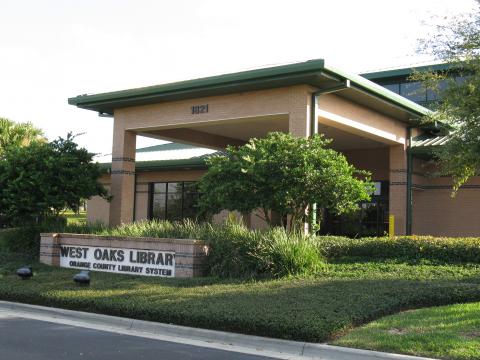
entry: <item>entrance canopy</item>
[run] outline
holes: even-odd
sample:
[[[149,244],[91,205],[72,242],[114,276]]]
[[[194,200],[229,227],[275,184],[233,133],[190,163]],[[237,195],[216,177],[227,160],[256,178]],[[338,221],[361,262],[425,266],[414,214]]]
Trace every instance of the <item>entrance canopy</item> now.
[[[411,126],[418,126],[420,118],[431,112],[427,109],[360,76],[349,74],[326,65],[323,59],[298,63],[148,87],[91,95],[83,95],[68,99],[69,103],[78,107],[98,112],[102,116],[114,115],[114,128],[111,173],[111,191],[113,198],[110,204],[110,225],[132,221],[135,206],[133,192],[135,180],[136,135],[140,135],[213,149],[223,149],[229,145],[240,145],[255,137],[260,138],[273,131],[287,132],[299,137],[307,137],[318,131],[333,139],[333,148],[349,153],[352,158],[361,153],[366,154],[361,161],[373,161],[377,153],[387,154],[382,161],[384,171],[393,166],[392,174],[403,174],[407,137]],[[385,149],[381,151],[374,151],[380,147]],[[394,211],[401,213],[400,207]]]
[[[67,99],[68,103],[84,109],[96,111],[100,114],[106,114],[113,115],[115,109],[127,107],[213,96],[298,85],[309,85],[317,89],[327,88],[349,79],[352,88],[341,92],[341,96],[352,101],[367,105],[387,115],[406,121],[428,114],[429,110],[358,75],[349,74],[326,65],[325,59],[317,59],[304,62],[240,72],[166,84],[91,95],[81,95]]]

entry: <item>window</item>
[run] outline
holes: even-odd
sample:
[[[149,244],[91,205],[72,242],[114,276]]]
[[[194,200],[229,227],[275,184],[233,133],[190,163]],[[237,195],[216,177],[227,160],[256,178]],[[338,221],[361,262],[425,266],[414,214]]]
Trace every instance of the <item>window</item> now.
[[[197,206],[199,194],[197,190],[197,182],[162,182],[160,183],[152,183],[150,186],[150,218],[154,219],[176,221],[184,219],[199,219],[199,212]]]
[[[400,95],[401,95],[412,101],[417,102],[425,102],[426,100],[426,90],[420,82],[407,82],[405,83],[401,83],[400,86]]]
[[[327,235],[340,235],[352,237],[373,236],[382,236],[388,232],[389,204],[389,181],[382,181],[380,182],[375,182],[376,190],[372,196],[371,201],[367,202],[360,202],[358,211],[350,214],[338,215],[328,211],[324,211],[323,220],[320,229],[320,234]]]
[[[389,90],[398,94],[400,93],[400,84],[396,83],[392,84],[388,84],[382,85],[384,87]]]

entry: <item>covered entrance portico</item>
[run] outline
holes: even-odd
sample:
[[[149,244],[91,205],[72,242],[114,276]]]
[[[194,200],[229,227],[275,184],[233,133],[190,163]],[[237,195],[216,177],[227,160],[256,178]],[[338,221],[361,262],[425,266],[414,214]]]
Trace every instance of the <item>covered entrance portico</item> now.
[[[389,212],[395,216],[395,229],[398,234],[406,233],[407,226],[406,178],[407,164],[407,130],[414,120],[424,113],[425,109],[360,77],[346,74],[326,67],[323,59],[301,63],[158,86],[104,94],[82,96],[70,99],[70,103],[85,108],[114,116],[114,130],[110,187],[113,198],[110,204],[109,223],[113,225],[134,221],[135,195],[135,152],[137,135],[146,136],[215,149],[223,149],[229,145],[241,145],[253,137],[261,137],[272,131],[289,132],[297,136],[307,137],[317,130],[333,140],[332,147],[340,151],[358,168],[371,171],[373,180],[388,184]],[[328,89],[339,89],[329,93]]]

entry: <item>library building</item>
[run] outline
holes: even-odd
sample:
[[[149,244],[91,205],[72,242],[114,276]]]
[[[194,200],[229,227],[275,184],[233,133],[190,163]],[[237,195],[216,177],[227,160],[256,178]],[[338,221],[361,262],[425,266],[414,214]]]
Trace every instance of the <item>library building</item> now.
[[[422,89],[421,84],[408,80],[412,71],[432,70],[441,72],[446,65],[399,69],[356,75],[333,68],[323,59],[309,61],[166,84],[69,98],[69,104],[113,118],[113,148],[110,156],[97,160],[109,170],[99,179],[110,191],[113,200],[108,202],[96,196],[87,202],[87,221],[113,225],[146,219],[164,219],[168,220],[197,219],[197,182],[208,169],[204,160],[231,145],[243,145],[251,138],[260,138],[273,131],[287,132],[302,138],[319,132],[332,140],[331,147],[340,152],[357,168],[370,171],[375,185],[375,192],[369,202],[360,203],[360,211],[350,215],[338,216],[324,212],[320,233],[353,236],[381,236],[393,229],[396,235],[408,234],[442,236],[480,236],[480,223],[477,218],[480,201],[480,177],[473,178],[452,198],[452,179],[437,175],[433,150],[449,141],[443,124],[425,125],[422,118],[430,112],[431,105],[441,100],[432,92]],[[159,145],[136,149],[137,135],[159,139]],[[267,225],[253,213],[242,217],[249,228],[261,228]],[[228,214],[224,211],[212,217],[214,222],[222,222]]]

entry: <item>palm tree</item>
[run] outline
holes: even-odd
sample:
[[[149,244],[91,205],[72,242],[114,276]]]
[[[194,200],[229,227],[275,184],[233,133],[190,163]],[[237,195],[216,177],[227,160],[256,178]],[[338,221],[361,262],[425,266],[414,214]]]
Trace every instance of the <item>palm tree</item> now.
[[[26,146],[33,142],[38,141],[42,142],[46,140],[43,134],[42,130],[35,127],[30,123],[16,123],[8,119],[0,117],[0,158],[7,148],[12,146],[17,147]]]

